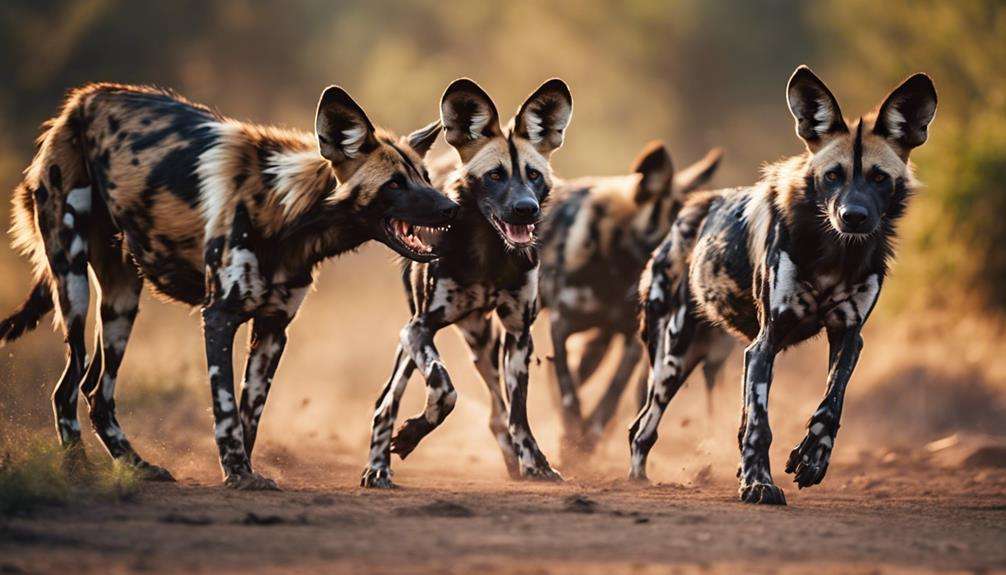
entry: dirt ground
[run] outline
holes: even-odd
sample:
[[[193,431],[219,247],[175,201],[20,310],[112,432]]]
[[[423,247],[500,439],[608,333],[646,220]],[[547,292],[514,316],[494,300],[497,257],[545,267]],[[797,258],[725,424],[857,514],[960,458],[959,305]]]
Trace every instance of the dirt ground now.
[[[699,475],[689,482],[637,486],[611,476],[571,477],[562,485],[518,483],[487,477],[464,465],[416,468],[399,464],[399,490],[377,491],[354,487],[359,469],[346,464],[298,466],[303,472],[285,476],[282,492],[232,492],[216,485],[213,476],[183,477],[178,484],[147,484],[132,502],[45,509],[0,523],[0,573],[205,573],[524,573],[528,574],[693,573],[797,573],[1006,572],[1006,471],[940,471],[930,466],[878,464],[835,468],[823,487],[802,491],[787,489],[789,507],[756,507],[737,503],[734,482]]]

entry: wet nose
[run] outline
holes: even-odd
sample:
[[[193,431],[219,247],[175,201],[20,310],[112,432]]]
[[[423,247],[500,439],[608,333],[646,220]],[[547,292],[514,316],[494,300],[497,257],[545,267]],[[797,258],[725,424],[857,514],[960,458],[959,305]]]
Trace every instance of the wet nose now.
[[[513,206],[514,213],[523,218],[534,218],[538,216],[540,210],[539,205],[535,200],[528,198],[524,198],[517,201]]]
[[[840,208],[839,215],[842,222],[851,229],[857,229],[861,227],[866,223],[868,216],[868,212],[865,207],[856,205],[845,205]]]
[[[442,216],[446,219],[454,219],[458,212],[459,208],[457,205],[453,205],[442,208],[441,212]]]

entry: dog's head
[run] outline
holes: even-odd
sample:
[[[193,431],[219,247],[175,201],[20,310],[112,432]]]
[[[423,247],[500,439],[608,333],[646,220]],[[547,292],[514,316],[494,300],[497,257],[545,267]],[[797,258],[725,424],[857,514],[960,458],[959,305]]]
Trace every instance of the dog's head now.
[[[401,139],[375,128],[362,109],[343,89],[332,85],[321,94],[316,117],[316,129],[321,155],[331,163],[337,178],[352,204],[350,208],[371,237],[387,245],[404,257],[421,262],[430,261],[438,256],[437,247],[441,232],[448,227],[458,211],[458,205],[431,185],[423,159],[441,131],[439,120]]]
[[[790,110],[796,120],[796,131],[811,153],[810,174],[814,199],[832,227],[842,236],[866,237],[876,232],[892,211],[900,213],[913,177],[908,162],[910,151],[926,142],[930,123],[936,113],[937,97],[932,80],[924,74],[913,75],[891,92],[874,112],[851,123],[844,119],[836,99],[822,81],[805,66],[799,66],[791,78],[787,88],[787,98]]]
[[[496,106],[486,92],[470,79],[458,79],[448,87],[441,100],[441,118],[447,141],[458,153],[462,162],[461,175],[465,183],[466,200],[473,202],[509,247],[524,248],[533,245],[535,227],[541,219],[541,207],[551,190],[553,177],[549,159],[552,153],[562,145],[565,131],[572,115],[572,100],[569,89],[563,81],[555,79],[545,82],[522,104],[506,129],[501,128]]]
[[[688,195],[700,188],[710,180],[717,169],[723,154],[722,148],[714,148],[702,159],[679,172],[675,172],[671,157],[663,142],[655,141],[648,144],[633,163],[632,172],[639,175],[633,181],[632,195],[636,210],[632,223],[633,235],[648,245],[654,246],[666,236],[676,215],[683,205]]]

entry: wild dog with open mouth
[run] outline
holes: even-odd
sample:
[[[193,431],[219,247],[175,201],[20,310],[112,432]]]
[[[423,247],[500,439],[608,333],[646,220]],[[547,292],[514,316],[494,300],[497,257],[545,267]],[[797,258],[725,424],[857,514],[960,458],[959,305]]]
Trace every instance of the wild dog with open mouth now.
[[[406,458],[423,438],[441,424],[456,404],[456,391],[434,345],[434,335],[445,326],[456,325],[469,346],[475,366],[490,391],[491,407],[490,429],[498,441],[510,476],[555,480],[561,479],[539,448],[528,423],[526,410],[529,364],[533,350],[530,328],[538,312],[538,256],[533,236],[553,183],[549,157],[560,147],[572,113],[572,99],[566,84],[556,78],[543,84],[523,104],[505,131],[500,126],[496,106],[488,95],[470,79],[458,79],[447,88],[441,102],[441,119],[448,143],[455,148],[462,165],[437,184],[461,205],[460,213],[441,243],[441,258],[428,264],[411,264],[402,271],[412,316],[402,331],[393,371],[376,404],[368,465],[360,482],[367,487],[391,488],[390,453]],[[425,379],[427,392],[425,410],[405,422],[392,438],[394,422],[407,381],[417,366]],[[502,349],[507,402],[501,392],[499,366]],[[502,341],[499,327],[493,320],[494,311],[506,336]]]
[[[650,142],[634,162],[631,175],[612,177],[587,177],[557,184],[552,197],[561,199],[551,208],[542,227],[540,295],[543,309],[548,309],[563,420],[562,454],[564,463],[579,460],[593,449],[615,413],[618,403],[643,354],[637,332],[639,308],[638,280],[652,252],[668,232],[686,197],[713,177],[721,159],[722,149],[711,150],[703,159],[676,174],[669,154],[662,142]],[[585,383],[599,366],[615,337],[623,338],[623,348],[617,370],[596,407],[584,419],[577,388]],[[705,368],[707,387],[713,385],[721,366],[733,346],[733,339],[724,334],[714,355],[706,357]],[[570,335],[596,329],[584,348],[574,379],[567,357],[567,342]],[[645,371],[640,390],[645,394]]]
[[[763,179],[753,187],[708,193],[694,198],[684,207],[666,240],[656,250],[641,288],[645,299],[644,328],[651,350],[652,371],[647,400],[630,431],[631,477],[645,480],[646,456],[656,439],[658,423],[669,401],[704,353],[700,342],[713,323],[751,341],[745,352],[743,417],[738,437],[742,459],[738,472],[741,500],[752,503],[785,504],[784,492],[772,482],[769,461],[770,432],[767,408],[775,355],[824,330],[829,340],[829,371],[825,398],[809,420],[807,437],[791,452],[786,468],[800,488],[816,485],[825,477],[838,428],[845,392],[862,347],[861,331],[878,298],[892,252],[896,226],[916,185],[909,159],[911,150],[924,143],[938,103],[934,85],[927,75],[915,74],[893,91],[874,113],[851,122],[844,120],[834,95],[807,67],[797,69],[787,85],[787,102],[808,152],[765,167]]]
[[[447,229],[459,206],[431,186],[421,159],[440,133],[439,121],[403,139],[377,129],[346,92],[335,86],[325,89],[318,104],[315,136],[238,122],[162,89],[94,83],[71,92],[60,114],[47,123],[36,155],[14,197],[14,243],[34,261],[37,282],[26,304],[0,325],[0,341],[12,341],[54,308],[68,345],[68,363],[52,398],[61,444],[82,456],[77,410],[78,384],[87,401],[94,430],[112,457],[140,469],[150,479],[171,480],[171,473],[140,458],[116,421],[114,395],[117,375],[138,308],[138,298],[145,278],[163,297],[202,308],[217,447],[228,487],[270,490],[276,484],[252,471],[251,458],[259,420],[286,341],[286,329],[310,287],[317,263],[376,238],[407,258],[428,262],[437,256],[437,236]],[[239,401],[234,394],[231,345],[238,326],[252,320],[250,351]],[[99,302],[96,351],[89,364],[86,359],[84,327],[89,305],[88,267],[98,282]]]

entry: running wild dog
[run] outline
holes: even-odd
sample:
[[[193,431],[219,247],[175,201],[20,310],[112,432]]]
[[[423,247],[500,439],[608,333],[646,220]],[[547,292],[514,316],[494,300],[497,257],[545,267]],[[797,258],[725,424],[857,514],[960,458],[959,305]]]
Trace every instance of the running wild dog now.
[[[60,114],[46,124],[37,153],[14,197],[14,242],[34,262],[37,282],[26,305],[0,325],[0,341],[12,341],[54,307],[68,346],[68,363],[52,397],[60,443],[82,456],[77,410],[78,385],[88,402],[92,427],[112,457],[140,469],[148,479],[171,480],[171,473],[140,458],[116,421],[114,395],[116,378],[138,308],[138,298],[145,279],[164,297],[202,308],[216,438],[226,486],[245,489],[275,489],[276,483],[252,471],[251,458],[259,420],[286,341],[285,332],[312,283],[314,268],[322,261],[376,238],[407,258],[426,262],[437,256],[436,241],[459,207],[432,187],[421,160],[441,130],[438,122],[402,139],[375,128],[360,107],[339,87],[326,88],[318,104],[315,136],[237,122],[161,89],[94,83],[71,92]],[[252,321],[250,350],[240,400],[235,397],[231,357],[235,330],[248,319]],[[88,267],[98,283],[99,301],[96,354],[86,362],[84,329],[89,303]]]
[[[640,288],[645,301],[644,332],[650,349],[652,370],[647,399],[630,431],[631,478],[645,479],[646,456],[656,439],[658,423],[669,401],[706,351],[703,344],[712,323],[751,341],[745,352],[742,421],[738,437],[742,459],[738,472],[741,500],[752,503],[785,504],[784,492],[772,482],[769,461],[770,432],[767,409],[774,357],[781,351],[825,330],[830,347],[826,397],[810,418],[807,435],[791,453],[786,468],[800,488],[819,484],[825,475],[838,429],[845,391],[862,348],[861,330],[878,298],[892,253],[895,228],[916,185],[909,160],[911,150],[925,143],[938,100],[930,77],[916,74],[895,89],[872,114],[850,122],[844,119],[834,95],[807,67],[797,68],[787,86],[787,102],[808,152],[765,167],[763,179],[753,187],[712,192],[694,198],[684,207],[666,240],[656,249]]]
[[[402,330],[393,371],[376,404],[368,465],[360,481],[364,487],[392,488],[390,464],[391,452],[405,459],[423,438],[441,424],[456,404],[456,392],[432,339],[440,329],[455,324],[469,346],[475,366],[489,390],[491,402],[490,428],[500,446],[510,477],[561,480],[539,448],[529,426],[526,410],[529,364],[533,349],[530,328],[538,312],[538,260],[534,233],[553,183],[549,157],[560,147],[572,113],[572,99],[566,84],[557,79],[547,81],[526,100],[505,130],[501,129],[496,105],[480,87],[469,79],[458,79],[447,88],[441,102],[441,119],[448,143],[455,149],[462,164],[448,175],[433,180],[461,205],[460,213],[441,241],[441,258],[429,263],[413,263],[402,270],[412,318]],[[392,436],[400,399],[411,374],[418,367],[426,382],[426,408],[410,419]],[[500,391],[500,353],[504,359],[503,376],[508,402]],[[506,335],[502,338],[493,312]]]
[[[721,159],[723,150],[713,149],[701,160],[676,174],[667,148],[660,142],[650,142],[635,161],[629,175],[612,177],[587,177],[557,184],[552,196],[558,200],[541,227],[541,306],[549,311],[555,369],[561,401],[563,427],[562,456],[564,463],[581,460],[584,454],[591,453],[611,419],[643,353],[637,334],[638,300],[638,280],[652,252],[668,232],[686,197],[713,177]],[[611,344],[619,336],[624,342],[618,369],[595,408],[584,418],[577,388],[583,385],[599,366]],[[708,387],[714,384],[720,366],[734,345],[731,337],[723,335],[714,355],[706,357],[705,372]],[[572,334],[596,330],[588,339],[574,378],[567,357],[567,340]],[[645,395],[646,372],[640,386]]]

